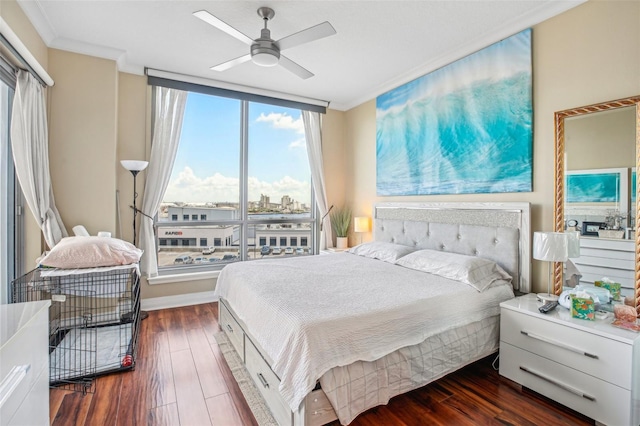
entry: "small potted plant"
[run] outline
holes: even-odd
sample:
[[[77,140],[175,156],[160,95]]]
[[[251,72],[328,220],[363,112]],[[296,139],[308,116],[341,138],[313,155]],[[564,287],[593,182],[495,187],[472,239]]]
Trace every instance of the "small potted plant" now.
[[[343,208],[334,210],[331,214],[331,222],[332,228],[336,236],[336,247],[339,249],[346,249],[348,246],[348,233],[352,215],[351,213],[351,209],[347,207]]]

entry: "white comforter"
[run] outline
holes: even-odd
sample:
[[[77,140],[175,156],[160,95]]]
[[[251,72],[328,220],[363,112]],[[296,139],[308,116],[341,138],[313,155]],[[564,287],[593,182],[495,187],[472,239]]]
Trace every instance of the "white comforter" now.
[[[511,283],[500,280],[481,293],[465,284],[383,262],[346,253],[341,254],[262,260],[228,265],[221,271],[215,290],[216,294],[227,301],[272,362],[271,368],[281,378],[280,391],[292,410],[296,411],[304,398],[313,388],[316,382],[325,372],[334,367],[347,365],[359,360],[373,361],[402,347],[416,344],[435,334],[452,327],[470,323],[498,314],[500,302],[513,297]]]

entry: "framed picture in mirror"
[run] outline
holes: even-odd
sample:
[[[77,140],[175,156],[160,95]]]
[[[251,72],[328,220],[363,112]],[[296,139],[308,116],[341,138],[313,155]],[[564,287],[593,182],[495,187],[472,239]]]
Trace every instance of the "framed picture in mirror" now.
[[[605,229],[606,225],[606,223],[602,222],[588,222],[586,221],[582,223],[582,229],[581,234],[585,236],[598,236],[598,231],[601,229]]]

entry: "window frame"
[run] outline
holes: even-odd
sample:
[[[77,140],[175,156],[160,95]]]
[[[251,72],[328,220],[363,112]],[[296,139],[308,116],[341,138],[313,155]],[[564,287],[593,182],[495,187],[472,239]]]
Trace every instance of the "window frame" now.
[[[240,219],[232,220],[204,220],[196,221],[184,220],[180,221],[171,219],[166,221],[159,221],[157,213],[154,219],[154,226],[156,238],[156,246],[159,250],[159,237],[161,228],[216,226],[239,226],[238,261],[251,261],[248,255],[249,243],[249,226],[277,224],[298,224],[309,223],[311,231],[309,237],[312,254],[319,254],[319,221],[314,189],[312,182],[310,184],[310,212],[308,218],[262,219],[257,218],[253,219],[248,213],[249,202],[248,198],[249,128],[249,103],[270,103],[244,99],[240,99],[240,126],[239,133],[240,153],[239,157],[240,165],[239,173],[240,187],[239,207]],[[210,264],[199,264],[158,266],[158,276],[220,270],[230,261],[220,261]],[[219,238],[214,238],[211,245],[219,247],[215,242]],[[256,245],[255,238],[253,248],[258,249],[263,245]],[[291,105],[272,104],[292,108]],[[212,96],[221,96],[218,94],[204,93]],[[203,93],[198,91],[186,90],[198,93]],[[165,246],[170,248],[175,246]]]

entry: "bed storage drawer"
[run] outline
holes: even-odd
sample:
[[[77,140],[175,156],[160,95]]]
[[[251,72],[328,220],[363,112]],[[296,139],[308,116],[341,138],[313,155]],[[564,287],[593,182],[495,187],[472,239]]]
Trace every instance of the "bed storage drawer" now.
[[[305,399],[305,425],[310,426],[321,426],[337,419],[335,412],[325,393],[320,388],[308,394]]]
[[[500,374],[526,387],[542,394],[595,420],[608,425],[624,425],[629,424],[629,415],[631,411],[631,400],[629,391],[592,376],[550,360],[523,350],[502,341],[500,348]]]
[[[627,344],[570,327],[554,323],[552,327],[550,321],[515,312],[504,308],[501,312],[501,341],[553,360],[609,382],[626,389],[631,389],[631,376],[626,368],[620,368],[621,365],[632,365],[632,346]]]
[[[292,412],[279,393],[279,388],[280,382],[267,363],[262,357],[257,349],[247,337],[245,348],[245,364],[247,369],[267,404],[270,408],[273,416],[280,426],[292,425]]]
[[[233,317],[224,303],[219,303],[219,325],[228,337],[234,348],[243,361],[245,361],[244,344],[244,334],[243,330]]]

